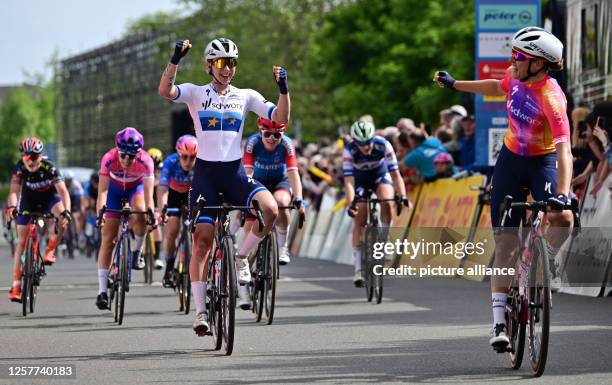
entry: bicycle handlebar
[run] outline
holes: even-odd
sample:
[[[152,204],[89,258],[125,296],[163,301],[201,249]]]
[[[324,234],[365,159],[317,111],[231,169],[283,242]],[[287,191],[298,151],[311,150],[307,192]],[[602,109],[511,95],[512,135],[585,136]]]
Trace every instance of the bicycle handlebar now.
[[[248,206],[235,206],[224,202],[222,194],[220,194],[220,200],[222,203],[221,205],[213,206],[205,206],[205,198],[201,196],[198,197],[196,201],[196,206],[191,219],[191,232],[194,233],[197,220],[196,218],[200,216],[200,212],[204,209],[220,210],[226,213],[239,210],[244,212],[250,210],[255,210],[257,220],[261,229],[264,227],[264,222],[261,208],[257,200],[252,200],[252,207]]]
[[[57,224],[59,219],[56,216],[49,212],[39,213],[25,210],[23,211],[16,211],[14,215],[14,219],[18,216],[26,216],[24,215],[30,216],[30,222],[34,219],[54,219],[54,233],[57,234],[58,232],[58,228]],[[10,219],[6,225],[7,229],[10,230],[13,219]]]
[[[305,223],[305,217],[304,213],[300,212],[299,214],[298,223],[298,228],[301,229],[303,228],[303,224]],[[297,208],[294,203],[293,205],[283,206],[278,206],[279,211],[280,209],[297,210]]]

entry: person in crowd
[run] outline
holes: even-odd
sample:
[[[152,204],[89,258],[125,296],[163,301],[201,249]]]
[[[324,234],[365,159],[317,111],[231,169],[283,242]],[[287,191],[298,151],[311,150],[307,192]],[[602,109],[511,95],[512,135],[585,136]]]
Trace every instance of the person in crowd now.
[[[452,177],[454,173],[453,166],[454,164],[452,156],[448,153],[441,152],[435,157],[433,162],[435,166],[436,175],[435,176],[436,179]]]
[[[470,170],[473,168],[475,161],[475,141],[474,137],[475,129],[475,120],[473,115],[469,115],[461,118],[461,124],[463,133],[463,137],[459,141],[458,165],[460,166],[462,170]]]
[[[403,159],[404,166],[417,169],[426,182],[429,181],[435,180],[436,176],[435,166],[433,162],[435,158],[438,154],[447,152],[441,142],[436,138],[427,138],[424,131],[420,129],[418,129],[408,135],[408,140],[411,150]]]

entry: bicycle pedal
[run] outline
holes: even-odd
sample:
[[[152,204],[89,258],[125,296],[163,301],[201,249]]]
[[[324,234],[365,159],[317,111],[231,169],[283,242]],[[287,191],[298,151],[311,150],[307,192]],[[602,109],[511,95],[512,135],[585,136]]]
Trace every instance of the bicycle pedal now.
[[[208,335],[212,335],[213,334],[208,331],[195,331],[195,334],[199,337],[203,337]]]

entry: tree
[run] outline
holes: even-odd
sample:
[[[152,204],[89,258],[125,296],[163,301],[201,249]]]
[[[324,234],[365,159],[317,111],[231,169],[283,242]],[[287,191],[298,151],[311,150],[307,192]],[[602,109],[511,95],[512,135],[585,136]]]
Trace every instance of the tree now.
[[[437,121],[436,115],[439,110],[459,101],[459,95],[433,86],[431,79],[436,69],[447,69],[459,78],[471,78],[473,73],[474,11],[474,1],[463,2],[452,0],[383,0],[375,2],[361,0],[343,4],[326,14],[323,28],[318,32],[310,52],[311,67],[332,97],[328,114],[334,118],[338,124],[347,122],[365,113],[372,114],[378,127],[395,124],[398,118],[406,116],[431,122]]]

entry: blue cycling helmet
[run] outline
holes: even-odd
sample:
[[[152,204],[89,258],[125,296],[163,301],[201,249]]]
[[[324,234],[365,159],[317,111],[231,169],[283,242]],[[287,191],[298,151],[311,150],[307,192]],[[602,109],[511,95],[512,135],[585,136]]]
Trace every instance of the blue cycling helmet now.
[[[135,155],[143,148],[144,144],[144,139],[142,135],[135,128],[131,127],[127,127],[117,133],[115,138],[116,146],[119,152],[126,153],[131,155]]]

